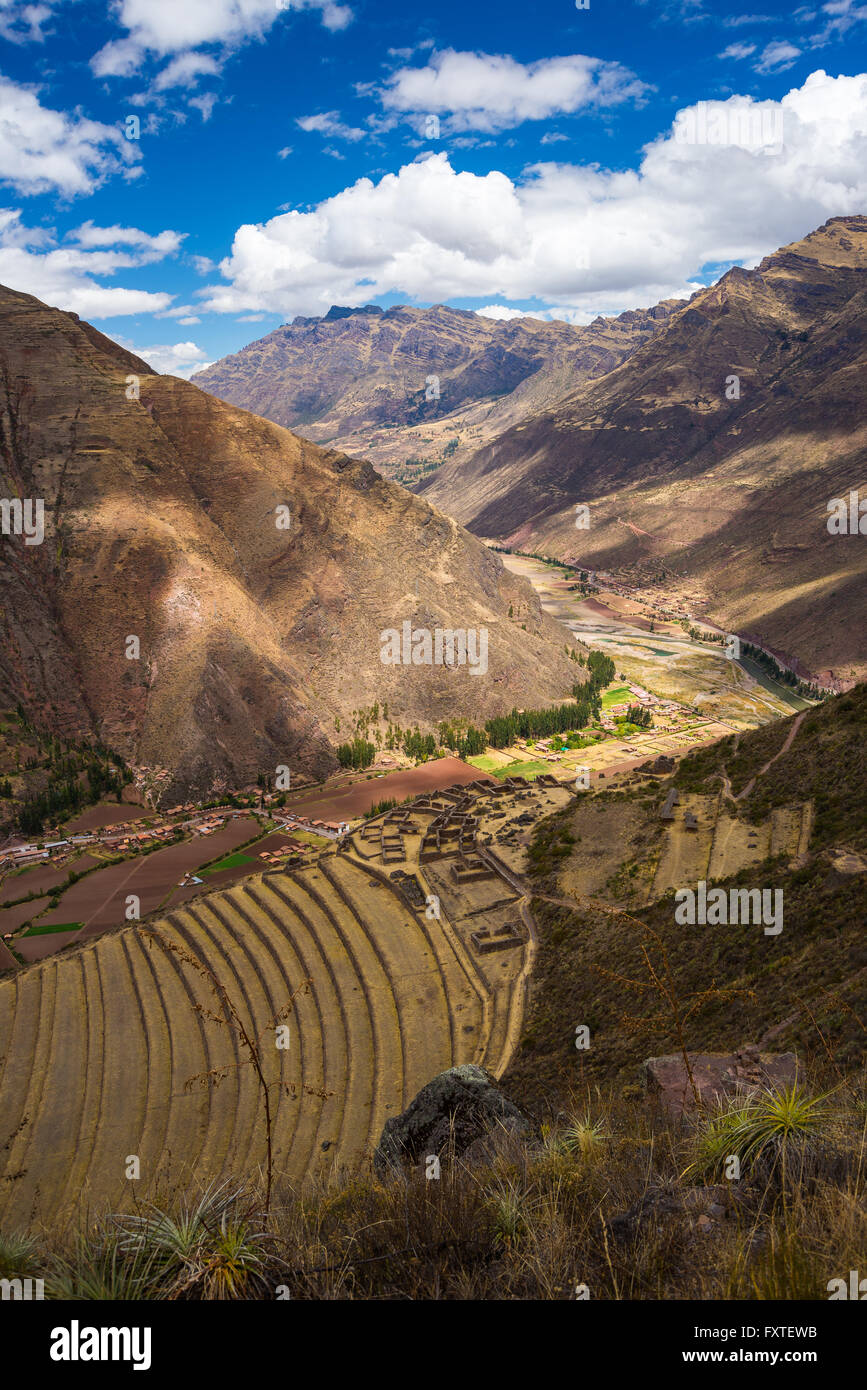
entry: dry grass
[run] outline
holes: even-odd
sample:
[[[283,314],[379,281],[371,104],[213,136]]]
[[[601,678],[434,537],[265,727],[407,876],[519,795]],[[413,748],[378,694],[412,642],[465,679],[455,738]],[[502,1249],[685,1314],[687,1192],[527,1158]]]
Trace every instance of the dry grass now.
[[[198,1194],[173,1193],[137,1218],[108,1216],[71,1239],[18,1244],[12,1231],[0,1243],[3,1270],[41,1273],[49,1297],[98,1298],[385,1300],[555,1300],[575,1298],[577,1285],[586,1284],[594,1299],[774,1299],[827,1298],[827,1282],[867,1263],[865,1107],[840,1091],[809,1113],[810,1164],[790,1163],[782,1179],[766,1162],[744,1164],[740,1181],[700,1187],[692,1168],[718,1115],[687,1124],[662,1121],[644,1106],[589,1088],[549,1127],[526,1144],[504,1143],[485,1165],[470,1166],[443,1156],[440,1179],[426,1179],[423,1167],[385,1181],[366,1176],[324,1181],[293,1191],[275,1184],[270,1215],[264,1215],[263,1193],[225,1184]]]

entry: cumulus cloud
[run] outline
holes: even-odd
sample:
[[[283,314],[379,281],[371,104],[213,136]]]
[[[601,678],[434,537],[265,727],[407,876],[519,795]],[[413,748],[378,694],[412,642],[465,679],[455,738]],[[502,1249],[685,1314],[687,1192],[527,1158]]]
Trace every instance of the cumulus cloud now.
[[[194,342],[190,341],[141,347],[126,339],[117,337],[118,343],[146,361],[160,374],[169,374],[187,379],[195,372],[202,370],[211,363],[206,352]]]
[[[494,133],[527,121],[574,113],[589,107],[607,107],[639,98],[650,89],[620,64],[582,55],[551,58],[524,65],[509,56],[448,50],[433,54],[425,67],[398,69],[378,93],[384,108],[422,120],[429,114],[448,116],[443,123],[446,133],[474,130]]]
[[[423,303],[464,299],[529,301],[567,306],[581,313],[615,312],[676,294],[690,294],[701,267],[756,259],[837,214],[861,211],[867,199],[867,75],[833,78],[819,70],[779,102],[755,103],[744,97],[704,104],[704,124],[679,118],[677,126],[646,146],[639,169],[621,172],[564,163],[536,163],[515,181],[497,170],[481,175],[454,169],[444,153],[408,165],[378,180],[362,179],[305,213],[291,210],[264,223],[240,226],[220,269],[225,281],[198,292],[206,308],[219,312],[274,311],[286,315],[323,313],[333,302],[356,306],[392,292]],[[745,148],[734,135],[730,143],[711,142],[710,131],[737,128],[757,114],[773,114],[772,129],[782,128],[782,142],[769,148]]]
[[[202,46],[219,46],[225,52],[231,52],[249,42],[262,39],[290,10],[317,10],[325,27],[334,32],[345,28],[352,18],[352,9],[329,0],[120,0],[114,8],[114,17],[126,35],[108,42],[90,61],[96,76],[129,76],[138,71],[150,57],[161,59],[171,55],[182,55],[185,62]],[[176,65],[173,61],[158,77],[173,85],[164,75]]]
[[[156,77],[154,86],[157,91],[163,91],[171,88],[195,86],[202,76],[217,76],[221,71],[220,64],[210,55],[188,52],[176,56]]]
[[[0,77],[0,180],[26,196],[55,191],[67,197],[90,193],[111,175],[120,172],[127,177],[136,177],[141,171],[134,165],[142,158],[137,143],[125,139],[121,129],[51,109],[42,105],[36,90]]]
[[[481,316],[495,320],[502,321],[506,321],[527,316],[524,310],[501,305],[487,305],[477,309],[475,312]]]
[[[51,234],[43,229],[26,227],[22,222],[20,210],[8,209],[0,211],[0,282],[59,308],[73,311],[85,318],[102,318],[166,310],[172,302],[171,294],[101,284],[94,277],[112,276],[119,270],[148,263],[172,252],[164,250],[157,254],[157,246],[167,248],[180,242],[179,234],[167,231],[154,238],[133,228],[100,229],[87,222],[73,236],[78,244],[57,247]],[[112,232],[120,233],[114,242],[107,242],[104,237]],[[116,244],[126,245],[127,250],[114,250]]]
[[[67,238],[86,248],[124,246],[134,248],[134,255],[127,258],[124,263],[128,265],[142,265],[161,260],[178,252],[186,234],[167,229],[156,235],[149,234],[140,229],[120,226],[99,227],[89,220],[67,233]]]

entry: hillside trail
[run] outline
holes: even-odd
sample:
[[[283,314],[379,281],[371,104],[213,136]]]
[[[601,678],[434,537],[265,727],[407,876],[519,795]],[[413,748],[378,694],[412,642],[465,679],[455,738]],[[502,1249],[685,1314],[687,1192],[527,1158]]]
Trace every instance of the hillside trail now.
[[[807,711],[805,710],[797,714],[783,744],[776,754],[770,759],[744,787],[738,795],[733,793],[730,780],[728,774],[724,771],[719,774],[722,781],[725,794],[731,801],[738,802],[749,795],[760,778],[765,775],[772,765],[789,750]]]

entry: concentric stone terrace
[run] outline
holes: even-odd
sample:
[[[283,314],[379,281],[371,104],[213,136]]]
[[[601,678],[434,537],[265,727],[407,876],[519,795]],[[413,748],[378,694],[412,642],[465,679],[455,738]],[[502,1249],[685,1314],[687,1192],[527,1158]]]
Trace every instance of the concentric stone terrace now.
[[[174,1183],[258,1175],[267,1154],[263,1094],[237,1026],[228,1021],[226,998],[259,1048],[272,1111],[275,1176],[294,1182],[336,1166],[353,1172],[368,1165],[386,1118],[400,1111],[432,1076],[458,1062],[479,1062],[498,1074],[505,1063],[522,971],[511,990],[493,989],[461,937],[446,920],[428,920],[382,873],[339,853],[292,872],[260,875],[226,891],[200,897],[154,924],[132,925],[30,967],[0,982],[0,1221],[7,1229],[39,1222],[63,1222],[79,1208],[124,1207]],[[277,1047],[279,1023],[288,1023],[288,1047]]]

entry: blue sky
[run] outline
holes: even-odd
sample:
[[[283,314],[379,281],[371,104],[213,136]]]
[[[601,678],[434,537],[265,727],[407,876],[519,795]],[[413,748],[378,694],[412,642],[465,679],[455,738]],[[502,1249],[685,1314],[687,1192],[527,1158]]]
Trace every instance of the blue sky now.
[[[324,313],[331,303],[448,303],[503,316],[525,312],[580,321],[688,293],[735,263],[748,264],[834,215],[867,211],[867,0],[794,8],[757,1],[755,10],[689,0],[658,4],[608,0],[537,0],[531,5],[443,0],[420,16],[384,0],[121,0],[0,0],[0,281],[77,312],[163,369],[187,374],[296,316]]]

